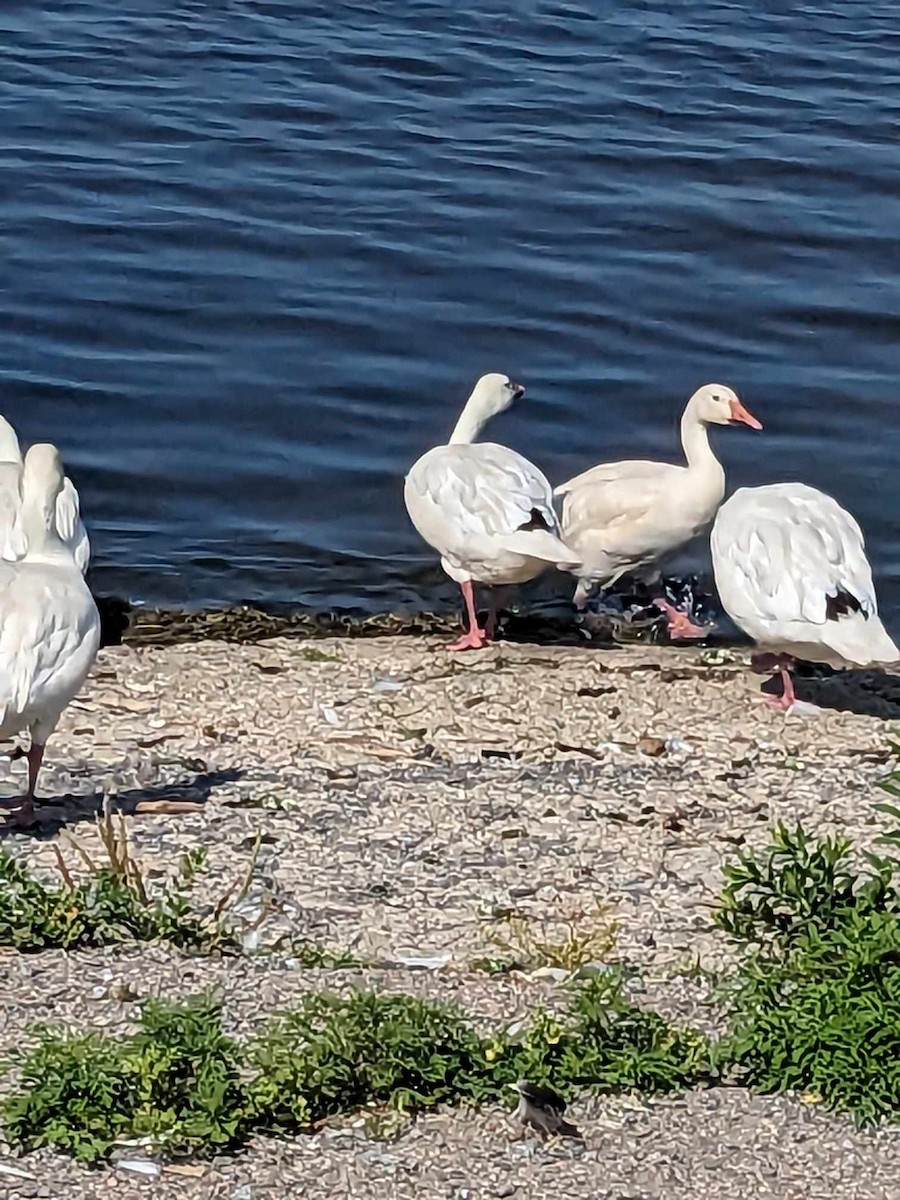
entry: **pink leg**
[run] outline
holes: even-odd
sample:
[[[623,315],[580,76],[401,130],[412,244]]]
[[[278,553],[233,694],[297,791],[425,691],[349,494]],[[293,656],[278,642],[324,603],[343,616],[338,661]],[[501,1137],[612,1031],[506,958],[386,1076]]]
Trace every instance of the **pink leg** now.
[[[674,640],[687,640],[705,637],[711,631],[693,623],[687,615],[678,609],[663,597],[654,597],[652,603],[666,615],[669,636]]]
[[[782,681],[782,694],[778,696],[765,695],[765,700],[768,705],[777,711],[788,712],[795,703],[796,697],[791,672],[793,661],[789,655],[762,654],[753,656],[751,663],[754,670],[762,672],[776,671],[780,673]]]
[[[32,742],[26,754],[28,765],[28,785],[27,798],[33,802],[35,795],[36,785],[46,746]]]
[[[28,785],[25,797],[12,818],[14,825],[24,828],[29,828],[35,824],[34,803],[36,785],[45,749],[44,745],[33,743],[25,754],[28,764]]]
[[[486,632],[479,627],[474,602],[474,587],[471,581],[466,581],[460,584],[466,606],[468,621],[468,630],[462,637],[448,646],[448,650],[455,651],[484,648],[488,642]]]

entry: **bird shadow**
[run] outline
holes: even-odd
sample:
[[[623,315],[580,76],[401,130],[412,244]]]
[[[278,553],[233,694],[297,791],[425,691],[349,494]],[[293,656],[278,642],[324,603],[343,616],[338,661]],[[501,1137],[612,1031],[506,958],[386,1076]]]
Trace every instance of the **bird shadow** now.
[[[860,670],[835,671],[825,674],[828,668],[823,668],[815,674],[807,675],[796,674],[794,678],[795,694],[798,700],[813,705],[819,709],[878,718],[886,721],[900,719],[900,675]],[[762,685],[762,691],[771,695],[781,695],[781,681],[774,677]]]
[[[191,778],[177,782],[123,790],[111,796],[98,792],[87,794],[66,794],[40,797],[35,804],[35,823],[30,826],[18,826],[12,819],[2,820],[4,814],[0,812],[0,841],[15,835],[29,837],[35,840],[52,840],[62,830],[87,821],[94,822],[102,815],[107,805],[109,811],[129,816],[144,815],[178,816],[202,811],[215,789],[225,784],[239,781],[246,773],[242,770],[234,768],[200,773]]]

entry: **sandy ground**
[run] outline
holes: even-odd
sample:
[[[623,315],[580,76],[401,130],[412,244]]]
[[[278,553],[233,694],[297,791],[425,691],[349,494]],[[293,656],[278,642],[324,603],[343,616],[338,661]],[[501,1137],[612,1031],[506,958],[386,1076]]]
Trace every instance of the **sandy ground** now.
[[[364,984],[456,999],[477,1021],[515,1020],[539,999],[553,1001],[555,982],[538,973],[493,977],[471,967],[506,933],[510,914],[548,937],[587,927],[605,905],[618,923],[618,954],[640,967],[637,997],[709,1029],[717,1021],[703,973],[728,966],[728,950],[710,922],[723,862],[741,845],[763,845],[773,822],[802,820],[808,830],[843,829],[866,845],[878,835],[882,819],[874,809],[900,707],[900,679],[866,674],[800,681],[798,692],[818,710],[785,716],[768,710],[741,654],[636,647],[608,650],[507,645],[467,656],[450,656],[434,638],[120,647],[104,650],[86,690],[66,715],[47,752],[40,830],[32,836],[3,829],[1,842],[40,869],[53,870],[54,846],[74,837],[92,853],[99,846],[93,819],[104,795],[125,811],[135,854],[149,875],[166,872],[182,850],[203,845],[210,856],[200,895],[211,902],[246,871],[257,835],[262,838],[254,881],[242,912],[249,926],[270,909],[259,930],[262,953],[231,960],[185,959],[162,947],[32,955],[0,954],[0,1054],[20,1044],[35,1020],[62,1020],[81,1028],[127,1029],[137,1010],[126,994],[188,995],[211,984],[221,987],[230,1026],[244,1033],[312,987]],[[587,1148],[557,1153],[520,1139],[506,1112],[429,1116],[386,1143],[361,1120],[293,1142],[261,1144],[198,1175],[142,1179],[120,1169],[88,1174],[56,1155],[33,1155],[12,1164],[34,1178],[0,1176],[0,1196],[172,1195],[253,1200],[284,1195],[466,1198],[544,1194],[560,1197],[900,1197],[897,1132],[864,1133],[801,1102],[755,1098],[729,1088],[660,1103],[592,1101],[577,1105]],[[313,937],[376,962],[373,971],[326,973],[302,970],[286,939]],[[0,783],[5,795],[22,789],[18,762]]]

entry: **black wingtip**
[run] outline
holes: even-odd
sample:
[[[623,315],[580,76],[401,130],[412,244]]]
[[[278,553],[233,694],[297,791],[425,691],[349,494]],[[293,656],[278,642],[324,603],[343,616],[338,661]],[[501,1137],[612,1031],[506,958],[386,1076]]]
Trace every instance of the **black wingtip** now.
[[[862,613],[865,619],[868,619],[868,614],[864,609],[862,603],[850,592],[839,588],[835,594],[826,597],[826,620],[838,621],[840,617],[856,613]]]
[[[519,531],[531,531],[539,529],[552,532],[551,526],[543,515],[538,509],[533,507],[528,520],[518,527]]]

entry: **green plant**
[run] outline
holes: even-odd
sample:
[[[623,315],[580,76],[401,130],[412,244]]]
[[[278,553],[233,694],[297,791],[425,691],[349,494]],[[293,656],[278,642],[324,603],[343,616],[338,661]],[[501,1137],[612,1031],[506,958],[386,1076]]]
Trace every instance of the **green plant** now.
[[[106,1158],[119,1140],[138,1137],[169,1153],[211,1152],[243,1141],[249,1127],[249,1106],[242,1076],[243,1058],[239,1045],[222,1033],[220,1006],[208,997],[198,997],[179,1005],[150,1000],[143,1007],[141,1027],[134,1036],[120,1040],[95,1036],[73,1037],[54,1029],[40,1028],[37,1045],[22,1061],[20,1088],[3,1101],[4,1135],[27,1149],[52,1146],[90,1164]]]
[[[895,880],[897,863],[891,858],[870,853],[865,856],[871,870],[861,873],[854,865],[851,842],[840,834],[812,840],[798,823],[794,830],[779,824],[773,832],[770,846],[763,853],[742,852],[735,862],[723,868],[726,880],[715,921],[738,945],[759,944],[783,952],[814,930],[822,933],[839,928],[851,913],[900,912],[900,894]]]
[[[21,861],[0,849],[0,945],[8,945],[25,952],[55,947],[69,949],[130,941],[164,940],[178,947],[205,951],[236,952],[240,942],[228,919],[228,910],[245,895],[255,864],[255,854],[242,885],[224,896],[211,913],[197,912],[192,905],[192,890],[205,862],[205,851],[197,850],[184,854],[172,874],[152,887],[130,851],[124,817],[106,811],[97,823],[107,860],[99,865],[78,842],[73,843],[88,872],[84,878],[76,882],[58,846],[54,846],[59,884],[47,883],[31,873]]]
[[[511,957],[488,955],[481,955],[469,961],[468,966],[470,970],[493,976],[507,975],[521,968],[519,963]]]
[[[605,962],[616,946],[617,925],[605,906],[598,905],[591,911],[571,914],[567,917],[556,917],[551,921],[530,921],[519,915],[510,915],[499,925],[488,931],[487,940],[493,948],[500,951],[500,956],[490,955],[477,960],[481,968],[492,974],[504,973],[512,970],[531,971],[544,967],[556,968],[572,972],[587,964]]]
[[[814,929],[786,955],[754,954],[744,961],[731,994],[729,1033],[717,1049],[720,1063],[730,1066],[744,1083],[763,1092],[795,1090],[816,1093],[831,1108],[852,1113],[859,1123],[869,1123],[900,1112],[900,926],[896,914],[850,913],[841,925],[821,933]]]
[[[202,996],[178,1005],[154,999],[143,1005],[141,1027],[126,1048],[136,1079],[137,1106],[133,1118],[133,1130],[139,1136],[147,1136],[174,1153],[200,1152],[209,1153],[242,1142],[250,1127],[250,1104],[243,1076],[244,1052],[238,1043],[221,1031],[221,1006],[209,996]]]
[[[569,1012],[561,1019],[539,1012],[526,1032],[516,1063],[517,1074],[538,1083],[546,1083],[568,1091],[587,1090],[601,1092],[632,1091],[655,1093],[683,1089],[706,1079],[710,1070],[710,1049],[705,1039],[692,1030],[675,1027],[658,1014],[635,1006],[624,993],[622,974],[613,973],[572,984]]]
[[[718,921],[739,947],[741,964],[727,991],[729,1033],[716,1050],[716,1061],[752,1088],[766,1092],[794,1090],[816,1094],[831,1108],[852,1113],[859,1123],[869,1123],[900,1111],[900,903],[897,884],[900,862],[895,856],[869,852],[856,859],[851,843],[842,836],[811,840],[799,826],[792,831],[777,827],[770,847],[761,855],[743,855],[728,869]],[[890,831],[880,839],[883,844],[896,845],[897,835]],[[890,805],[881,810],[900,816]]]
[[[900,799],[900,741],[895,740],[890,743],[889,749],[894,759],[894,763],[891,769],[878,785],[883,791],[897,799]],[[885,806],[883,810],[896,817],[900,814],[897,809]]]
[[[304,969],[344,970],[362,968],[366,966],[366,962],[347,949],[332,949],[312,939],[301,939],[290,944],[291,954]]]
[[[477,1102],[495,1091],[482,1042],[462,1014],[451,1005],[434,1003],[410,996],[358,991],[345,998],[325,993],[308,997],[299,1008],[277,1020],[254,1047],[253,1058],[257,1071],[251,1092],[263,1123],[277,1130],[302,1130],[332,1115],[360,1107],[371,1100],[387,1102],[399,1110],[415,1109],[466,1098]]]
[[[93,1163],[106,1157],[118,1138],[130,1134],[136,1101],[135,1079],[117,1041],[97,1035],[76,1036],[48,1027],[38,1027],[34,1032],[38,1043],[22,1062],[18,1089],[3,1100],[4,1135],[8,1140],[30,1150],[48,1146],[67,1153],[82,1162]]]
[[[209,1155],[225,1147],[239,1147],[253,1132],[288,1133],[311,1128],[330,1117],[362,1108],[380,1136],[394,1136],[398,1127],[388,1113],[411,1113],[440,1104],[459,1105],[508,1100],[508,1085],[521,1076],[567,1089],[670,1091],[706,1077],[706,1044],[692,1032],[673,1029],[662,1017],[636,1008],[624,997],[617,977],[581,983],[572,990],[570,1011],[559,1019],[539,1010],[521,1036],[499,1030],[482,1037],[457,1007],[409,996],[364,992],[309,995],[299,1007],[274,1021],[254,1040],[243,1046],[222,1032],[220,1005],[205,996],[174,1005],[157,1000],[144,1003],[139,1031],[127,1038],[73,1037],[57,1030],[39,1030],[37,1045],[22,1061],[19,1084],[2,1103],[5,1138],[23,1148],[53,1146],[87,1162],[103,1161],[121,1141],[139,1139],[152,1153]]]

